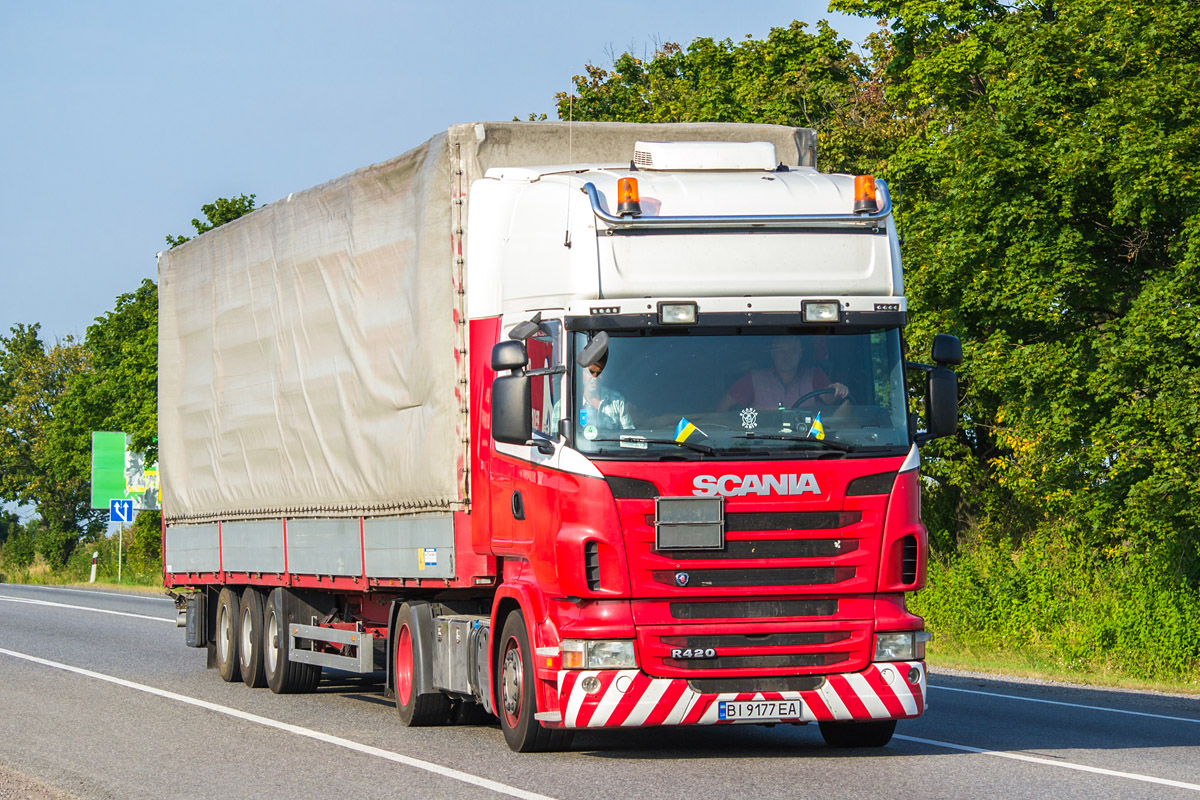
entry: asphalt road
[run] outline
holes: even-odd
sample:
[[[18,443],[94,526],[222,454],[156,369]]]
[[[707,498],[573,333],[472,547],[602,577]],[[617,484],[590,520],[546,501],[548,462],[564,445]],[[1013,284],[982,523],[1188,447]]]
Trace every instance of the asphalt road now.
[[[879,751],[833,751],[825,747],[815,726],[688,728],[578,734],[572,752],[522,755],[509,752],[496,724],[425,729],[402,728],[379,685],[347,673],[325,678],[317,694],[287,697],[223,682],[205,667],[205,651],[186,648],[169,598],[0,584],[0,799],[131,798],[462,798],[542,797],[585,800],[632,798],[898,798],[1200,798],[1200,699],[1124,691],[1095,690],[931,672],[928,711],[921,719],[901,723],[891,744]]]

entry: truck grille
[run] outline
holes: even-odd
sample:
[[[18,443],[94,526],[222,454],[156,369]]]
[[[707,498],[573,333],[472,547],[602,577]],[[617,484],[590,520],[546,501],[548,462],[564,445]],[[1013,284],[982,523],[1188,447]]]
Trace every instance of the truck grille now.
[[[659,638],[663,645],[675,648],[698,648],[702,649],[723,647],[775,647],[802,646],[835,643],[850,638],[850,633],[845,631],[837,632],[798,632],[758,634],[721,634],[701,636],[666,636]]]
[[[709,659],[693,659],[685,660],[663,659],[664,666],[690,670],[747,669],[773,669],[827,667],[847,661],[848,653],[834,653],[765,655],[720,657]]]
[[[788,539],[784,540],[752,540],[728,541],[723,550],[674,550],[664,551],[661,553],[675,560],[713,560],[736,559],[785,558],[831,558],[856,550],[858,546],[857,540],[817,539]]]
[[[651,573],[655,582],[668,586],[693,588],[708,587],[788,587],[830,585],[853,579],[856,571],[854,567],[797,567],[788,568],[697,570],[656,570]]]
[[[688,679],[688,685],[691,690],[699,694],[742,693],[808,691],[820,688],[825,680],[824,676],[816,675],[805,675],[801,676],[734,678],[713,678],[705,677]]]
[[[821,599],[817,600],[772,600],[693,602],[673,602],[669,604],[670,614],[674,619],[685,620],[737,619],[765,619],[795,617],[816,617],[833,616],[838,613],[838,599]]]
[[[810,530],[828,530],[841,528],[856,524],[861,521],[862,515],[861,511],[837,511],[833,512],[758,512],[726,513],[726,529],[731,532],[752,531],[787,531]]]
[[[791,622],[732,622],[714,623],[696,622],[674,625],[644,626],[637,629],[639,660],[647,674],[663,677],[757,678],[823,674],[861,669],[869,662],[872,620],[823,620]]]

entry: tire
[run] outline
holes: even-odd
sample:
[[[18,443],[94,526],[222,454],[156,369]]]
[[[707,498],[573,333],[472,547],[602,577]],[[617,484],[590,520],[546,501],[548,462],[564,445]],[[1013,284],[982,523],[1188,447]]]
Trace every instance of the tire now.
[[[417,629],[413,607],[406,603],[398,609],[392,641],[392,662],[395,687],[395,701],[397,713],[405,727],[425,727],[445,724],[449,720],[451,709],[451,699],[440,692],[420,694],[419,687],[423,684],[421,670],[424,668],[421,659],[415,657],[414,639]]]
[[[238,650],[240,670],[243,682],[251,688],[261,688],[267,686],[264,668],[264,641],[263,630],[265,621],[263,592],[253,587],[247,587],[243,593],[240,604]]]
[[[263,668],[267,686],[276,694],[307,693],[314,691],[320,680],[322,669],[319,665],[304,664],[291,661],[288,655],[288,624],[284,606],[288,598],[283,588],[276,588],[270,594],[264,611],[263,638]]]
[[[238,649],[239,639],[239,620],[240,600],[231,587],[222,587],[218,597],[216,615],[216,640],[215,644],[217,668],[222,679],[227,682],[233,682],[240,679],[240,673]]]
[[[838,748],[873,748],[886,746],[892,737],[897,723],[895,719],[884,721],[860,722],[820,722],[819,727],[822,736],[829,747]]]
[[[545,728],[536,718],[536,696],[534,666],[525,623],[521,611],[514,611],[506,618],[500,640],[494,678],[497,694],[497,715],[508,746],[515,752],[544,752],[561,750],[570,747],[573,731]]]

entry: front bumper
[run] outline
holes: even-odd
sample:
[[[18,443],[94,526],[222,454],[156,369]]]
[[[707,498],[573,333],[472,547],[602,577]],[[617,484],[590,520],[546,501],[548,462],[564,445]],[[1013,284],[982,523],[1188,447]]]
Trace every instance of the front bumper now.
[[[800,700],[802,704],[800,719],[754,719],[751,724],[778,722],[861,721],[900,719],[920,716],[924,712],[926,695],[926,674],[924,661],[873,663],[860,672],[828,675],[816,689],[800,691],[727,693],[699,693],[692,690],[685,679],[653,678],[636,669],[620,670],[564,670],[557,672],[560,713],[538,714],[546,726],[570,729],[690,725],[739,724],[733,721],[719,719],[719,701]],[[582,682],[591,675],[599,679],[599,687],[590,693],[583,689]],[[911,683],[907,676],[915,667],[918,679]]]

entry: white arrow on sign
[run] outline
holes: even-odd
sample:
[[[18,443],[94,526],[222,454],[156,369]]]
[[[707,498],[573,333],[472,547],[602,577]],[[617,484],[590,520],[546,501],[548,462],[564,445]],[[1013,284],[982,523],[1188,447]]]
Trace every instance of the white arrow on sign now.
[[[112,499],[110,502],[110,521],[126,523],[133,521],[133,501],[129,499]]]

